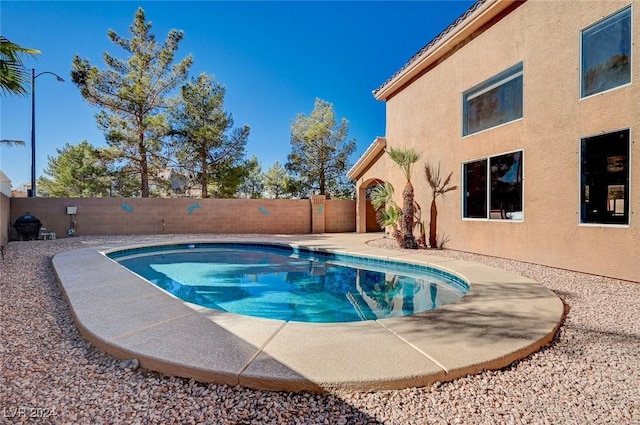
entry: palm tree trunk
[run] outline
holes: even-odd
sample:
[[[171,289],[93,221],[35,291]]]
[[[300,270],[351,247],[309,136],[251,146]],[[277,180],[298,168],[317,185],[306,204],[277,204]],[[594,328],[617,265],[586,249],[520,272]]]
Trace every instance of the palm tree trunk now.
[[[410,181],[408,181],[402,193],[403,203],[401,225],[402,239],[403,237],[402,247],[408,249],[417,249],[417,243],[413,234],[414,216],[414,190]]]
[[[431,203],[430,212],[429,238],[429,244],[431,248],[437,248],[437,214],[436,197],[434,196]]]

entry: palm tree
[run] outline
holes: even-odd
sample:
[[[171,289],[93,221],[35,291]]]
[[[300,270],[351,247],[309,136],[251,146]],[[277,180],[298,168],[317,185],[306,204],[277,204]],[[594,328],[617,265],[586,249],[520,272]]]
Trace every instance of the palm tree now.
[[[9,147],[14,146],[24,146],[25,144],[25,142],[21,140],[16,140],[2,139],[0,142],[2,144]]]
[[[426,179],[432,190],[432,199],[430,211],[429,241],[429,245],[433,248],[437,248],[437,210],[436,201],[437,197],[450,191],[457,190],[457,186],[449,186],[453,173],[452,171],[443,182],[440,173],[440,165],[439,163],[437,169],[433,168],[430,164],[425,164],[424,169]]]
[[[411,181],[411,177],[413,165],[420,159],[421,155],[412,148],[389,148],[387,152],[391,159],[400,167],[404,174],[407,182],[402,193],[403,204],[402,207],[400,231],[402,234],[401,248],[417,249],[418,245],[413,234],[414,222],[414,190]]]
[[[25,86],[29,80],[29,75],[24,67],[22,57],[23,55],[34,56],[41,53],[39,50],[34,49],[24,48],[10,41],[3,36],[0,36],[0,89],[5,93],[19,95],[25,95],[27,92]]]

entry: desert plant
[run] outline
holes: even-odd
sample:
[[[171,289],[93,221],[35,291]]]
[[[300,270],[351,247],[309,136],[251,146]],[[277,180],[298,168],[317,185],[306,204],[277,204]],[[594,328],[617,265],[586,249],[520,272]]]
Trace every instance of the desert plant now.
[[[395,205],[393,200],[394,190],[393,185],[387,181],[383,183],[379,183],[374,186],[371,191],[370,196],[373,208],[377,211],[384,206],[389,205]]]
[[[397,228],[401,215],[401,211],[393,199],[394,193],[394,189],[392,184],[388,182],[377,184],[371,191],[370,196],[372,205],[377,212],[376,219],[379,225],[384,228],[390,227],[392,228],[391,233],[397,240]]]
[[[418,247],[413,231],[414,227],[414,190],[411,181],[411,177],[413,166],[420,158],[421,154],[417,153],[413,148],[389,148],[387,152],[389,156],[401,169],[407,181],[402,194],[402,211],[400,223],[400,231],[402,235],[402,239],[400,244],[402,248],[417,249]]]
[[[442,196],[446,193],[458,189],[455,185],[451,186],[450,184],[453,172],[451,172],[443,182],[440,173],[440,163],[436,169],[429,164],[425,164],[424,169],[426,179],[432,190],[432,198],[430,210],[429,241],[429,245],[433,248],[438,248],[437,237],[437,209],[436,200],[438,196]],[[441,245],[444,245],[444,239]],[[446,240],[448,241],[448,236]]]
[[[435,248],[438,249],[444,249],[445,245],[449,242],[450,239],[448,235],[444,234],[437,239],[437,242]]]
[[[426,247],[425,223],[422,219],[422,211],[420,205],[414,201],[414,235],[416,232],[418,236],[416,240],[418,247]]]

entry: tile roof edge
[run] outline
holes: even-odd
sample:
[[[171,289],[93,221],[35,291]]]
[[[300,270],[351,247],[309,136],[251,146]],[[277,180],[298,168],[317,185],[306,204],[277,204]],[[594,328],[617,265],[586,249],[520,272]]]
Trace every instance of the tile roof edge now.
[[[464,22],[482,6],[490,0],[478,0],[452,23],[415,54],[397,71],[377,88],[372,91],[374,97],[399,76],[406,70],[412,66],[419,58],[423,57],[425,53],[429,52],[434,46],[453,30],[459,27],[462,22]]]

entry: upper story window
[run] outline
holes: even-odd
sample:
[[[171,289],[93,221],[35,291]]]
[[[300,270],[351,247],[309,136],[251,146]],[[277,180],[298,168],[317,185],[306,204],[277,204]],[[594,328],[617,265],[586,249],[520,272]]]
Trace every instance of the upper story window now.
[[[468,135],[518,119],[523,117],[523,64],[519,63],[488,80],[470,89],[463,93],[463,135]]]
[[[627,7],[621,11],[597,23],[582,31],[581,74],[581,97],[585,97],[623,85],[631,82],[631,8]]]

